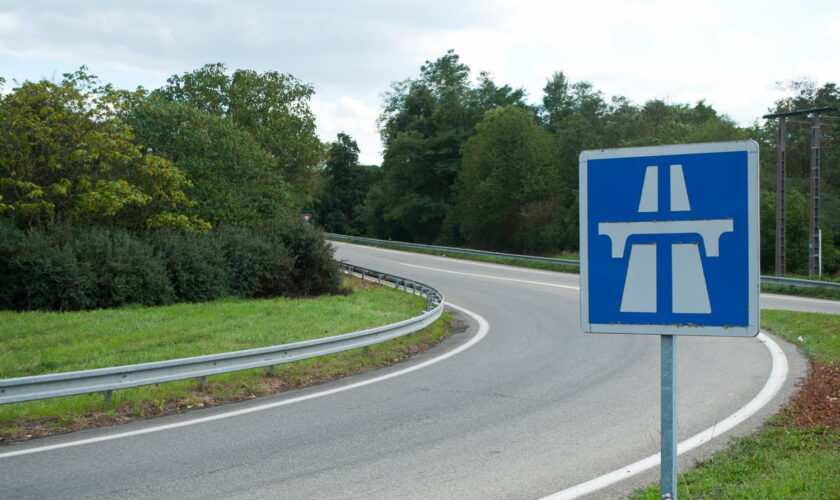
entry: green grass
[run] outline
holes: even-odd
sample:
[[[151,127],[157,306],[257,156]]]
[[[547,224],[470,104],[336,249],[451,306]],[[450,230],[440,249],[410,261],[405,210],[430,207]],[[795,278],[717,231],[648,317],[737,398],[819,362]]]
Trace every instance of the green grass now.
[[[808,357],[819,363],[826,364],[840,363],[840,316],[831,314],[770,310],[762,311],[761,320],[763,327],[783,337],[787,340],[798,345]]]
[[[821,426],[807,428],[794,424],[792,415],[784,411],[770,420],[761,431],[751,436],[735,438],[729,448],[700,463],[692,470],[680,474],[678,498],[686,499],[840,499],[840,430]],[[840,364],[840,317],[835,315],[781,311],[762,311],[762,326],[799,345],[810,358],[821,364]],[[660,499],[659,486],[654,485],[629,497],[634,500]]]
[[[197,304],[180,304],[158,307],[128,307],[116,309],[62,313],[0,311],[0,378],[6,378],[132,364],[282,344],[335,335],[400,321],[417,314],[426,304],[425,299],[384,287],[377,287],[357,291],[349,295],[325,296],[313,299],[224,300]]]
[[[697,469],[680,474],[678,498],[682,500],[699,499],[835,499],[840,498],[840,482],[837,475],[840,470],[840,454],[837,443],[840,438],[840,432],[830,431],[824,427],[808,429],[771,423],[767,428],[754,436],[734,439],[730,448],[697,465]],[[633,500],[660,500],[660,494],[657,484],[629,497]]]
[[[832,300],[840,300],[840,290],[835,289],[817,288],[811,288],[787,286],[778,285],[762,284],[761,287],[761,291],[767,293],[771,293],[820,298]]]
[[[2,378],[127,364],[280,344],[349,332],[399,321],[415,315],[425,307],[425,299],[386,287],[374,286],[354,280],[354,292],[347,296],[329,296],[312,299],[232,300],[151,308],[138,307],[75,313],[0,313],[0,367]],[[254,369],[208,377],[208,385],[202,390],[194,379],[116,391],[107,403],[101,393],[9,404],[0,406],[0,442],[166,414],[237,400],[325,381],[397,362],[438,342],[448,334],[451,317],[446,315],[423,331],[364,348],[277,366],[271,374],[265,369]]]

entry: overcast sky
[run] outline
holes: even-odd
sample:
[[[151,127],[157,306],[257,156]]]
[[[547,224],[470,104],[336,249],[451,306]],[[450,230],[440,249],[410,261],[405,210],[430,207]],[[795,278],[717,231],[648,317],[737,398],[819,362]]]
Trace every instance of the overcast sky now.
[[[473,72],[488,71],[496,83],[525,88],[532,103],[540,102],[544,85],[553,72],[562,70],[571,81],[588,80],[608,97],[621,94],[640,104],[655,97],[673,103],[693,103],[702,99],[745,126],[760,116],[783,94],[775,82],[806,77],[821,83],[840,80],[840,0],[732,0],[650,1],[594,0],[578,1],[494,0],[438,1],[361,0],[351,1],[99,0],[64,1],[0,0],[0,76],[7,78],[6,91],[15,86],[13,80],[57,79],[84,64],[104,81],[123,88],[158,88],[172,74],[190,71],[210,62],[223,62],[231,69],[273,70],[291,74],[316,88],[311,106],[318,119],[318,133],[325,142],[343,130],[359,142],[362,163],[380,163],[382,146],[375,128],[383,94],[392,82],[418,76],[420,65],[454,49]]]

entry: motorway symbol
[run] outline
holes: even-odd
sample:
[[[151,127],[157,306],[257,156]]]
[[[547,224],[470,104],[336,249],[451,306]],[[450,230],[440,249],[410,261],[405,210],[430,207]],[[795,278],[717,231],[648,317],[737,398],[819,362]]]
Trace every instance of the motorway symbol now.
[[[735,142],[586,151],[581,154],[580,168],[581,228],[581,324],[585,331],[603,333],[628,333],[753,336],[758,333],[758,229],[757,190],[758,146],[753,140]]]

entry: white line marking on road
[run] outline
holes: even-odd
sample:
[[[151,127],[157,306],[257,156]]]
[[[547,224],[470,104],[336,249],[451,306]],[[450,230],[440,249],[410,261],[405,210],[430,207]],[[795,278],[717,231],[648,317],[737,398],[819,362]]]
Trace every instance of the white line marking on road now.
[[[18,450],[4,453],[0,453],[0,459],[66,448],[152,433],[214,421],[248,414],[314,399],[358,388],[400,376],[429,366],[451,357],[468,349],[483,339],[489,331],[489,324],[482,316],[454,304],[448,303],[446,305],[472,317],[479,324],[479,329],[475,336],[464,344],[439,356],[395,372],[352,384],[286,400],[275,402],[175,423],[161,425],[103,436],[32,448]]]
[[[548,275],[569,274],[576,274],[560,271],[538,270],[521,267],[509,264],[481,262],[474,261],[462,258],[439,255],[408,251],[409,250],[399,250],[341,242],[342,244],[354,247],[362,247],[380,251],[417,256],[421,256],[461,264],[484,267],[500,268],[504,268],[520,272]],[[332,241],[333,244],[338,242]]]
[[[772,369],[767,381],[761,391],[749,402],[743,407],[722,421],[678,444],[678,454],[682,454],[694,449],[731,429],[744,421],[770,402],[779,391],[788,375],[788,362],[784,353],[777,343],[763,333],[759,333],[758,338],[767,348],[770,352],[772,360]],[[567,500],[576,498],[599,490],[654,467],[660,464],[661,456],[657,453],[621,468],[545,497],[543,500]]]
[[[479,274],[454,271],[443,269],[424,266],[413,264],[401,263],[406,266],[428,270],[443,272],[451,274],[461,275],[481,278],[515,282],[540,285],[544,286],[568,289],[579,290],[578,286],[555,284],[550,283],[524,280]]]
[[[498,269],[508,269],[513,271],[520,272],[556,276],[559,274],[575,274],[573,273],[564,273],[560,271],[536,270],[507,264],[478,262],[469,260],[452,257],[439,257],[451,262],[453,261],[459,264],[463,264],[482,267],[488,267]]]
[[[774,294],[770,294],[762,293],[761,296],[764,297],[782,300],[822,303],[836,305],[840,306],[840,301],[823,299],[794,297],[784,295]]]

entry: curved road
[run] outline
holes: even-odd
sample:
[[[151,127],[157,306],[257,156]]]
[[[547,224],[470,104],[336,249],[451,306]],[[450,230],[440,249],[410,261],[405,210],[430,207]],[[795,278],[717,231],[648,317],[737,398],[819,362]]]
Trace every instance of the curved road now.
[[[337,243],[337,259],[430,283],[444,293],[447,301],[482,316],[490,326],[486,333],[470,315],[458,314],[470,326],[440,346],[404,364],[330,384],[176,416],[41,439],[0,448],[0,486],[4,498],[435,498],[541,498],[616,469],[659,451],[659,341],[655,336],[582,334],[579,330],[577,276]],[[680,439],[696,434],[738,410],[761,390],[772,367],[767,349],[757,339],[679,338]],[[793,348],[785,347],[792,371],[781,393],[762,411],[734,431],[749,432],[788,398],[796,379],[805,373],[805,363]],[[764,306],[840,313],[839,302],[766,296]],[[599,491],[596,498],[615,498],[657,478],[658,471],[652,470]],[[681,466],[726,444],[727,434],[683,457]],[[406,370],[455,350],[464,351],[415,370]]]

